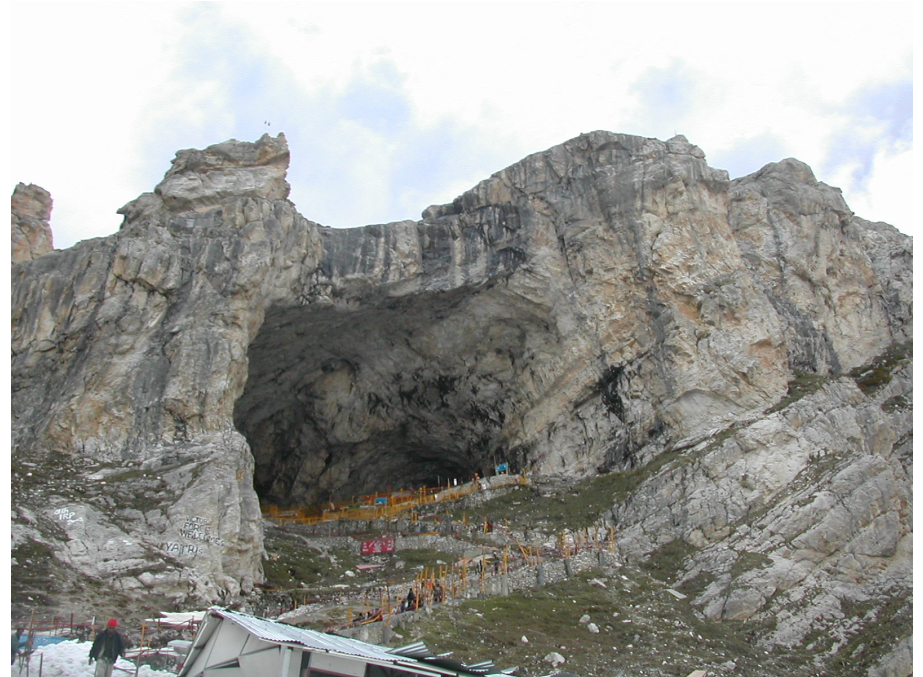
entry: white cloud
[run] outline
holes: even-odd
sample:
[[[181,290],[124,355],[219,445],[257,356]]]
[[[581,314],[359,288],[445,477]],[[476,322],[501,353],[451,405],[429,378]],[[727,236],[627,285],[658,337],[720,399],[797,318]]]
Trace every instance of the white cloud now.
[[[254,3],[14,3],[13,178],[45,186],[56,200],[53,225],[58,246],[116,229],[115,208],[156,185],[177,149],[285,131],[292,150],[292,198],[307,218],[340,226],[416,217],[430,202],[445,202],[507,164],[587,131],[601,129],[666,138],[680,132],[704,150],[713,164],[744,173],[791,155],[811,164],[820,179],[842,187],[849,203],[863,217],[861,205],[888,206],[895,222],[909,224],[911,194],[889,189],[887,181],[899,179],[908,149],[886,150],[888,127],[863,124],[853,109],[858,96],[883,83],[909,82],[913,74],[910,3],[630,3],[626,2]],[[864,144],[834,164],[832,152],[851,136]],[[849,169],[863,158],[875,169],[858,185]]]
[[[912,173],[913,169],[913,150],[894,153],[882,150],[873,157],[867,179],[861,185],[854,181],[853,177],[857,169],[856,165],[843,165],[829,182],[844,187],[849,206],[858,216],[873,221],[883,221],[896,227],[903,232],[914,235],[916,229],[911,217],[912,213],[907,197],[913,195]]]
[[[79,239],[113,233],[122,219],[114,212],[123,204],[139,193],[130,175],[137,160],[137,121],[146,108],[150,89],[160,87],[169,73],[162,60],[171,38],[169,13],[146,4],[130,8],[127,3],[13,3],[12,135],[11,142],[13,180],[39,184],[51,192],[55,204],[52,220],[56,246],[68,246]]]

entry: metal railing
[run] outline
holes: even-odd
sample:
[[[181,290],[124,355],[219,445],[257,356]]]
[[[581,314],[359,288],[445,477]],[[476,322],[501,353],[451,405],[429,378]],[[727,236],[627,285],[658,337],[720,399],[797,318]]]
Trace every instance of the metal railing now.
[[[384,520],[393,519],[406,512],[422,506],[457,500],[483,489],[529,484],[525,475],[497,475],[483,480],[476,477],[470,482],[455,486],[437,487],[421,487],[415,490],[400,490],[395,492],[371,494],[356,498],[352,501],[332,502],[310,506],[283,508],[273,505],[262,505],[263,515],[277,522],[313,525],[342,520]]]

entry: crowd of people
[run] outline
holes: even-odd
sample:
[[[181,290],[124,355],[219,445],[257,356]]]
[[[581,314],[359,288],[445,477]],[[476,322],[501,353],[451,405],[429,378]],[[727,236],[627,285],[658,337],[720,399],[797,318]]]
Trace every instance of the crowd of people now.
[[[425,605],[425,600],[415,591],[412,585],[408,590],[407,594],[398,606],[393,612],[400,613],[422,609]],[[380,607],[366,612],[361,613],[352,618],[351,625],[360,625],[380,621],[384,619],[384,612]],[[442,584],[437,580],[432,586],[429,596],[432,604],[442,604],[445,600],[445,590]]]

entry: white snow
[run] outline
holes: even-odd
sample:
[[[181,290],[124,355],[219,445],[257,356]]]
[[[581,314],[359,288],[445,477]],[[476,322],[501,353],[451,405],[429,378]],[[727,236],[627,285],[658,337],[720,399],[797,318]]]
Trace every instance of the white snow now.
[[[158,624],[162,626],[177,628],[182,627],[189,627],[196,623],[200,623],[204,618],[207,612],[205,611],[195,611],[193,612],[159,612],[161,617],[150,619],[146,619],[145,623],[152,625]]]
[[[28,675],[39,675],[39,660],[42,666],[41,677],[94,677],[96,664],[90,665],[88,661],[91,643],[69,640],[59,643],[40,647],[31,657]],[[130,676],[135,674],[135,664],[120,658],[115,665],[114,675]],[[175,677],[175,673],[153,670],[147,666],[142,666],[137,673],[139,677]],[[16,677],[27,674],[25,665],[20,668],[18,662],[11,667],[11,676]]]

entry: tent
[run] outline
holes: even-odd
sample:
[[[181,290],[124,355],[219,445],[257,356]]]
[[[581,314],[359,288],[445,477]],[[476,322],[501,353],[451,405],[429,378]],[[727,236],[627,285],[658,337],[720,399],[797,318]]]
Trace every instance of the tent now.
[[[515,669],[500,671],[490,661],[466,666],[443,656],[435,656],[420,642],[404,647],[392,649],[345,637],[296,627],[214,606],[203,619],[179,677],[485,677],[503,677]]]

